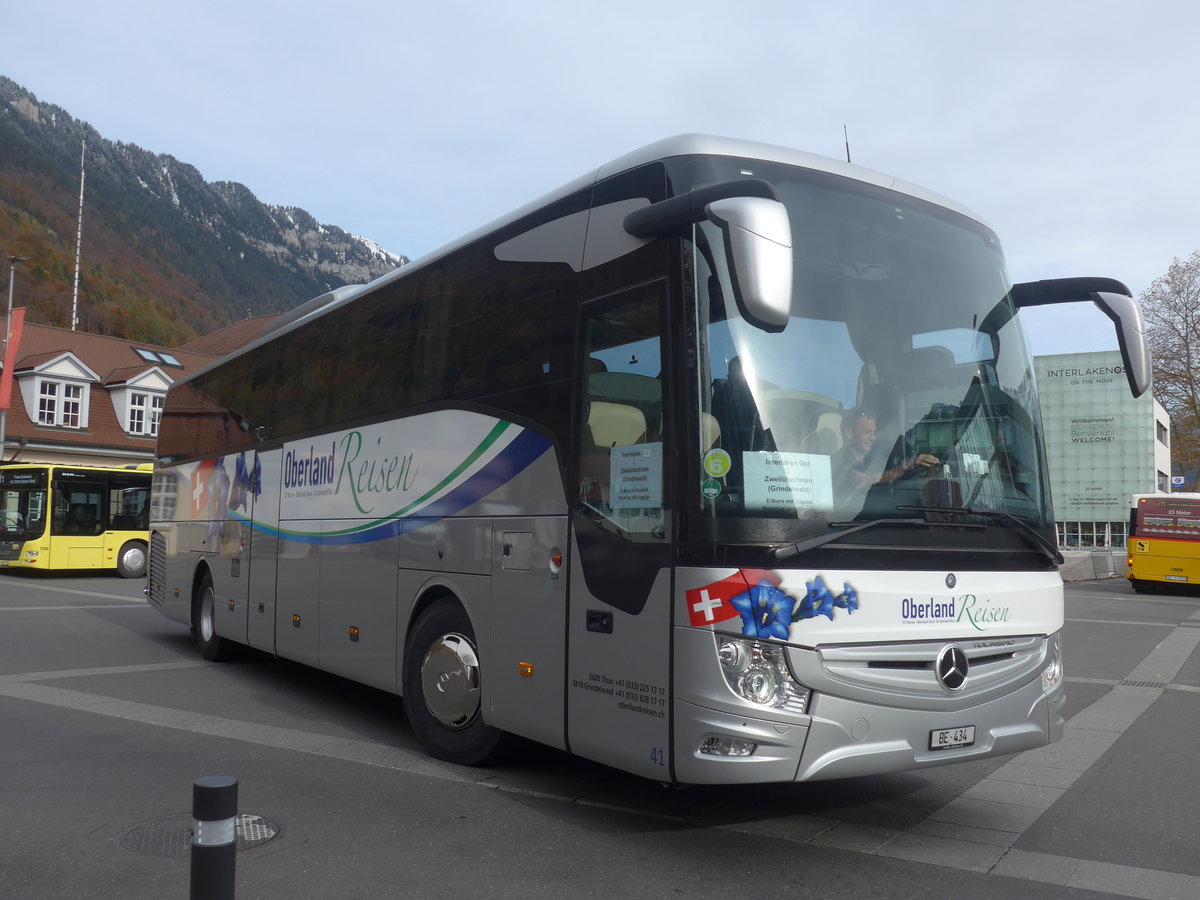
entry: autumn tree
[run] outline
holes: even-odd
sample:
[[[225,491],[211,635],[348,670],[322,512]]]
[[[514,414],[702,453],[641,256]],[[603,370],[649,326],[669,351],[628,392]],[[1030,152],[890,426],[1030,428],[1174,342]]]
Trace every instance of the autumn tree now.
[[[1153,356],[1154,395],[1172,418],[1172,460],[1178,471],[1189,473],[1200,471],[1200,249],[1184,260],[1174,259],[1166,274],[1156,279],[1140,297],[1146,323],[1147,337]]]

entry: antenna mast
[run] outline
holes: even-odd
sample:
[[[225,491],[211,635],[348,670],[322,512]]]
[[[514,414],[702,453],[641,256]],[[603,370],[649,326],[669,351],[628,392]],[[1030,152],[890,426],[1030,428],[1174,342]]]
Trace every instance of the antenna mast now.
[[[75,331],[78,323],[78,299],[80,268],[83,216],[84,184],[85,178],[86,138],[82,140],[80,186],[78,215],[77,242],[75,260],[74,285],[72,301],[70,329]]]
[[[848,130],[845,124],[843,126],[845,143],[846,155],[846,159],[849,164],[851,159],[849,143],[848,138]]]

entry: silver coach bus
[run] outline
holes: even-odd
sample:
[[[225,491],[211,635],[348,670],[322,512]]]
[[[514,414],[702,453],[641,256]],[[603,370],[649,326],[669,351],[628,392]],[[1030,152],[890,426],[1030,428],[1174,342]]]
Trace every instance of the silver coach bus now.
[[[461,241],[368,284],[332,292],[281,318],[263,338],[171,388],[161,423],[147,594],[154,608],[191,627],[203,656],[218,661],[243,644],[400,694],[414,733],[433,756],[469,765],[492,761],[515,734],[662,782],[735,783],[834,778],[925,767],[1017,751],[1055,741],[1063,729],[1062,596],[1037,395],[1019,307],[1091,300],[1115,320],[1133,393],[1145,391],[1150,377],[1139,308],[1121,283],[1099,277],[1010,284],[998,239],[974,213],[924,190],[849,164],[775,147],[690,134],[665,140],[618,159]]]

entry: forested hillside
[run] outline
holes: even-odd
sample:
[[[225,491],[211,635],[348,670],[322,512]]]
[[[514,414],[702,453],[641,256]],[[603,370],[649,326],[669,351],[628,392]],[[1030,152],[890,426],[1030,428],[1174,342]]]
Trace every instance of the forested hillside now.
[[[77,328],[171,347],[247,316],[282,312],[340,285],[366,282],[408,261],[334,226],[319,224],[303,209],[262,205],[243,184],[206,181],[193,166],[134,145],[109,141],[59,107],[45,103],[12,81],[0,76],[0,250],[6,291],[8,256],[29,256],[33,261],[19,264],[14,303],[27,308],[30,321],[70,327],[82,150],[86,140],[86,169]]]

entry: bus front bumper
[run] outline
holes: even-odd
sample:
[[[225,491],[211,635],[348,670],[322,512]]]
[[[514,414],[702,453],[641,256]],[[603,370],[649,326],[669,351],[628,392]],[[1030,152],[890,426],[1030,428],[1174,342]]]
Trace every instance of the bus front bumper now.
[[[676,699],[675,704],[675,779],[682,783],[751,783],[822,780],[889,773],[931,767],[1019,752],[1060,740],[1064,726],[1062,713],[1065,697],[1061,684],[1047,695],[1038,678],[1012,693],[979,705],[949,712],[884,707],[828,695],[813,697],[814,713],[801,724],[787,724],[714,710]],[[936,750],[930,748],[936,734],[973,728],[971,744]],[[749,755],[716,755],[700,750],[715,738],[740,742],[741,749],[754,745]]]

